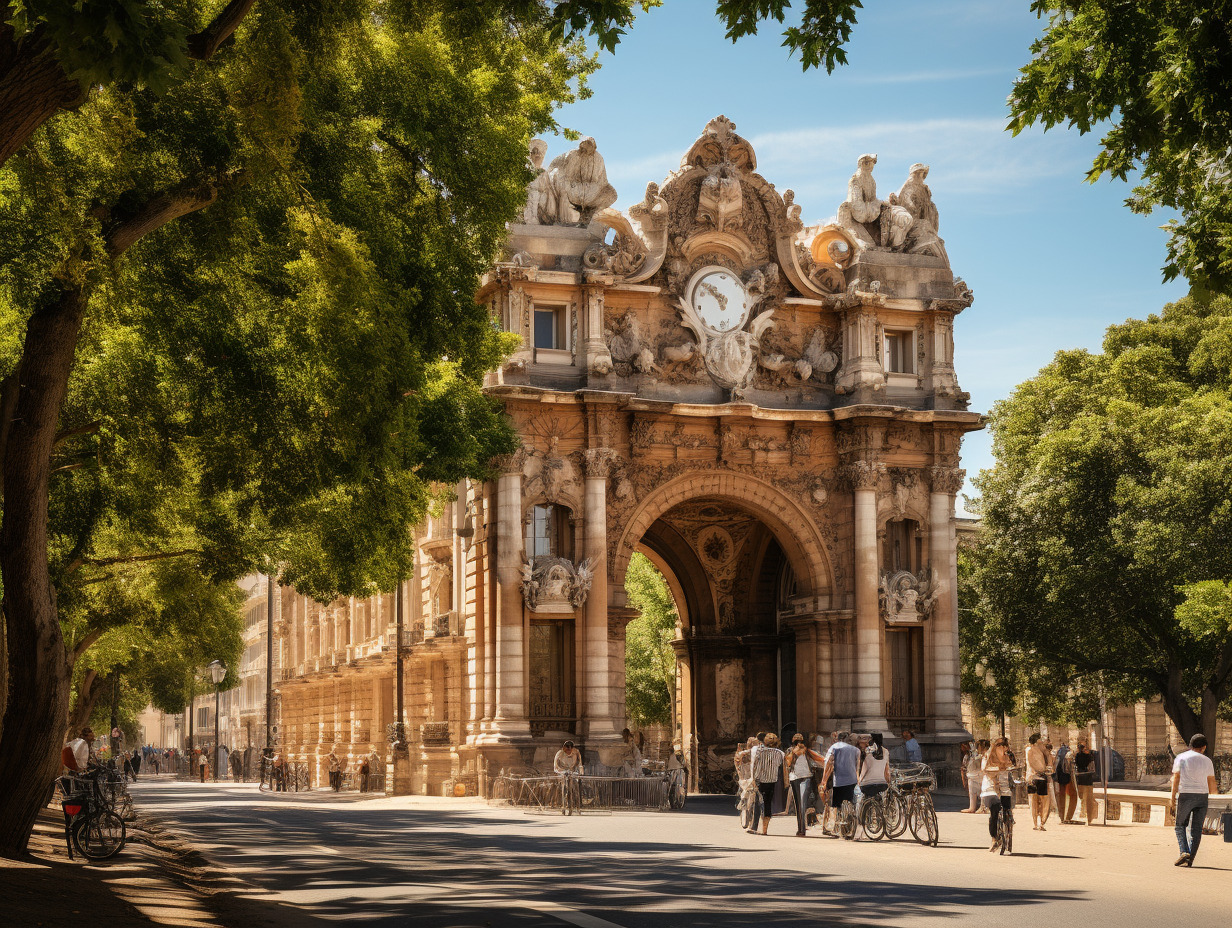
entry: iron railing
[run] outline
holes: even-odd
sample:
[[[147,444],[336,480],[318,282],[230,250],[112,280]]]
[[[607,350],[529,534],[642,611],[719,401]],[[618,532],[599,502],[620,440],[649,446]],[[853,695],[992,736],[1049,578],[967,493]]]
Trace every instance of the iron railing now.
[[[559,813],[567,808],[580,813],[610,813],[614,811],[663,811],[684,806],[684,770],[674,770],[667,773],[641,777],[582,776],[500,776],[493,781],[490,801],[494,804],[520,808],[529,813]]]

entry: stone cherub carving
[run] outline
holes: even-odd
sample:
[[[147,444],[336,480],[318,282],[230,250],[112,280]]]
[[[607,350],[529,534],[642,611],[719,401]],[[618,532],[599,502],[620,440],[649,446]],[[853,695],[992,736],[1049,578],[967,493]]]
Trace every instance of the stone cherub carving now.
[[[883,618],[889,624],[919,624],[929,617],[942,588],[942,584],[935,571],[925,569],[916,574],[903,570],[893,572],[883,571],[880,582],[880,599]]]
[[[608,182],[603,157],[598,153],[595,141],[592,137],[584,137],[579,143],[578,148],[559,156],[551,162],[548,171],[556,207],[556,222],[562,224],[587,225],[597,211],[610,207],[619,195]]]

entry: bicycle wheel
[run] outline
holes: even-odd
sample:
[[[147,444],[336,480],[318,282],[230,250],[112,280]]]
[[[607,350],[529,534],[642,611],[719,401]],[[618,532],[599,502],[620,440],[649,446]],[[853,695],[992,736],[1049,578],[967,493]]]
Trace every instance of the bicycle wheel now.
[[[885,833],[889,838],[894,839],[901,837],[908,827],[907,804],[902,794],[896,792],[886,793],[884,801],[883,814],[885,822]]]
[[[838,809],[836,824],[839,835],[846,840],[854,840],[858,823],[856,817],[854,804],[850,800],[845,800]]]
[[[924,807],[924,822],[928,839],[928,845],[935,847],[939,844],[939,833],[938,822],[934,808],[931,802],[927,802]]]
[[[860,812],[860,822],[867,836],[873,840],[880,840],[886,833],[885,819],[881,801],[873,799],[865,800]]]
[[[1012,842],[1013,824],[1012,813],[1008,810],[1003,809],[999,819],[999,832],[1001,840],[1000,855],[1012,854]]]
[[[100,810],[87,818],[73,833],[73,841],[79,853],[91,860],[103,860],[111,858],[123,848],[126,840],[126,829],[123,819],[114,813],[106,810]]]
[[[740,810],[740,827],[746,831],[751,828],[755,819],[757,804],[760,800],[760,796],[747,796],[742,799]]]

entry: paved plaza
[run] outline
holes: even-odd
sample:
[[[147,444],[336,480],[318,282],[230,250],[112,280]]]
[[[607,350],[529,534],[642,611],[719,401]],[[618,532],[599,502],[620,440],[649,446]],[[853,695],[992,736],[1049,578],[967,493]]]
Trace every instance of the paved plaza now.
[[[1173,868],[1177,852],[1171,828],[1137,825],[1097,827],[1050,825],[1046,832],[1032,832],[1025,808],[1020,806],[1014,857],[989,854],[985,817],[958,813],[959,799],[939,796],[941,843],[935,850],[908,840],[851,843],[819,836],[794,837],[794,819],[775,818],[770,837],[750,836],[738,828],[730,798],[691,798],[684,813],[635,813],[573,817],[531,815],[474,801],[426,798],[381,798],[363,801],[322,792],[270,795],[249,784],[205,784],[145,779],[131,789],[140,811],[189,842],[239,881],[247,923],[318,925],[317,919],[375,926],[557,926],[655,928],[663,926],[886,925],[946,924],[1123,926],[1226,921],[1232,846],[1207,836],[1196,868]],[[285,906],[296,906],[296,920],[286,920]]]

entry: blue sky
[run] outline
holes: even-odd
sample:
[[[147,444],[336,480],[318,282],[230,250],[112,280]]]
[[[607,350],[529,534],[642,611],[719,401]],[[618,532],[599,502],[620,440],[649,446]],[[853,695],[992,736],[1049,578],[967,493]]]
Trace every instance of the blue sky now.
[[[1025,0],[870,0],[848,47],[849,64],[828,77],[823,70],[806,72],[780,47],[782,27],[772,23],[734,45],[724,38],[713,0],[666,0],[665,6],[642,16],[591,82],[593,96],[560,111],[561,124],[595,137],[622,208],[641,199],[647,181],[662,181],[710,118],[722,112],[755,147],[759,172],[781,190],[794,189],[807,224],[832,218],[860,153],[876,152],[879,194],[897,189],[916,160],[931,164],[930,181],[953,270],[973,288],[976,302],[956,320],[956,364],[960,382],[972,394],[972,408],[985,412],[1064,348],[1098,348],[1106,325],[1153,312],[1187,292],[1184,283],[1161,284],[1166,215],[1136,216],[1123,205],[1129,185],[1107,179],[1090,186],[1083,178],[1099,145],[1097,138],[1062,129],[1012,136],[1004,130],[1012,81],[1042,27]],[[988,433],[975,433],[963,445],[968,478],[992,463]],[[549,159],[572,145],[559,138],[549,138]]]

